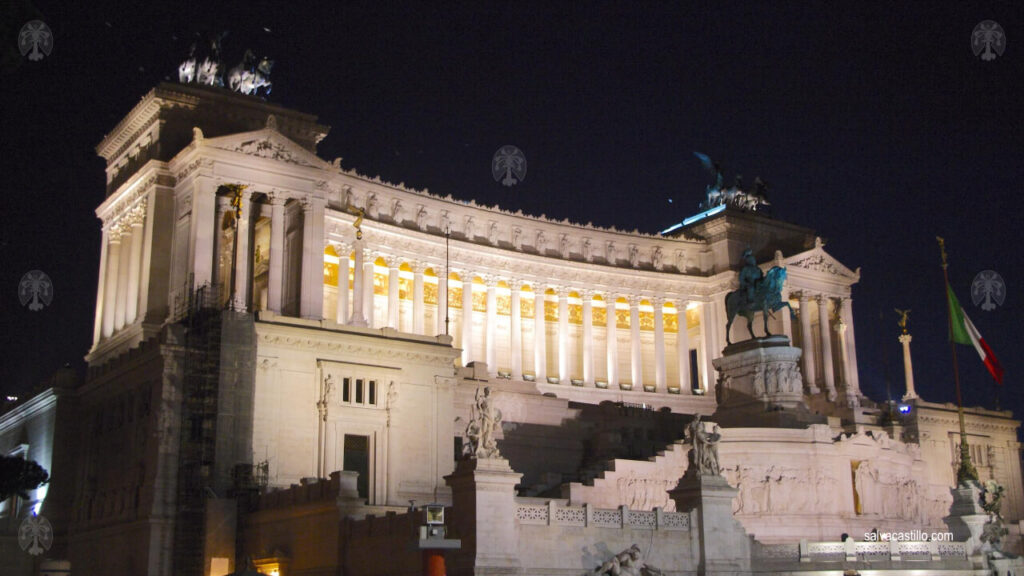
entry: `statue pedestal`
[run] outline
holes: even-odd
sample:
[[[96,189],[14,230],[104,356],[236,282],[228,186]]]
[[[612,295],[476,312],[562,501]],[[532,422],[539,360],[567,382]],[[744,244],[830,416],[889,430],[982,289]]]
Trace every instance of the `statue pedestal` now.
[[[720,374],[716,394],[718,409],[712,417],[723,426],[761,426],[776,427],[805,426],[812,423],[824,422],[824,417],[815,417],[810,413],[804,400],[802,376],[798,365],[802,351],[791,346],[787,336],[773,336],[744,341],[726,347],[722,356],[713,360],[713,364]]]
[[[455,530],[454,536],[462,540],[462,550],[453,555],[452,573],[479,574],[496,574],[515,573],[520,565],[518,546],[518,536],[515,525],[515,486],[523,476],[513,470],[506,459],[499,457],[461,460],[452,474],[444,478],[452,490],[452,525]]]
[[[959,485],[951,490],[953,498],[949,516],[943,519],[949,530],[953,535],[955,541],[965,541],[968,556],[973,558],[981,556],[983,544],[981,536],[985,523],[990,518],[981,506],[980,496],[982,489],[977,483],[970,483],[966,485]]]
[[[669,494],[675,503],[677,512],[692,512],[691,517],[691,530],[698,531],[699,553],[698,574],[705,575],[747,573],[750,569],[750,539],[741,525],[732,515],[732,502],[738,492],[720,475],[692,473],[688,472]]]

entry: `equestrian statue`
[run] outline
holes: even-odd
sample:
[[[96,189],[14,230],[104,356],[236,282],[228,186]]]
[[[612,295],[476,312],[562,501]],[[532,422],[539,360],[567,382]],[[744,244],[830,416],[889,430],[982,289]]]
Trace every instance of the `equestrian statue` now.
[[[725,300],[728,320],[726,330],[727,344],[731,344],[730,329],[737,315],[741,315],[746,318],[751,338],[756,338],[753,328],[753,319],[756,312],[762,312],[764,317],[764,329],[766,338],[772,335],[768,327],[768,318],[771,313],[784,307],[789,309],[791,315],[795,315],[789,303],[781,299],[781,292],[786,276],[786,269],[775,265],[765,275],[758,266],[752,252],[749,248],[742,253],[745,263],[739,274],[739,288],[735,291],[728,293]]]

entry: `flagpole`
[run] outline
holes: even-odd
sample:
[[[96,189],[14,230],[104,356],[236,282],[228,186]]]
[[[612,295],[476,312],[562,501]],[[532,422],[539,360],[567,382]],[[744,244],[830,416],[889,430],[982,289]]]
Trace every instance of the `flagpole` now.
[[[965,426],[965,421],[956,350],[956,344],[952,337],[953,329],[952,310],[949,295],[948,261],[943,238],[936,236],[941,251],[942,265],[946,293],[949,336],[953,367],[959,421],[960,437],[960,462],[957,472],[957,486],[965,485],[969,482],[978,483],[979,479],[978,474],[971,461]]]

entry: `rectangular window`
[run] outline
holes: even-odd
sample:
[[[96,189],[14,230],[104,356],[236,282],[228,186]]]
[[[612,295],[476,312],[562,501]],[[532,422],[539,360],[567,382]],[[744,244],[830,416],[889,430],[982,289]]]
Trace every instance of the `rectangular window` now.
[[[348,403],[351,401],[350,396],[350,378],[346,377],[343,380],[342,400],[344,403]]]
[[[363,379],[356,379],[355,390],[355,403],[360,404],[364,403],[363,386]]]
[[[372,405],[376,405],[376,381],[371,379],[368,383],[368,404]]]

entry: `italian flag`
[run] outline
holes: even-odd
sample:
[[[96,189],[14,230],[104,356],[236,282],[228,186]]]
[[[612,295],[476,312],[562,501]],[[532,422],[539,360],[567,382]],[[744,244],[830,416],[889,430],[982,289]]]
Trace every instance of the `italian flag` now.
[[[951,319],[951,340],[958,344],[973,346],[988,370],[998,384],[1003,385],[1004,371],[994,353],[982,337],[977,329],[964,312],[961,307],[952,289],[947,282],[947,290]]]

